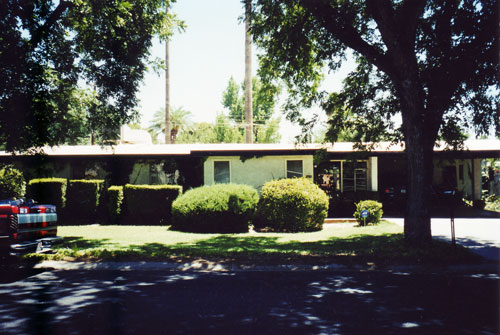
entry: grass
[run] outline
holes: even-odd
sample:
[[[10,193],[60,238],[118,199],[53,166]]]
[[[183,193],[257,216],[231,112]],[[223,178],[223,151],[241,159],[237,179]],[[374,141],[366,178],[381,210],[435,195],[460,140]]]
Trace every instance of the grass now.
[[[165,261],[178,262],[201,260],[247,264],[325,264],[332,263],[355,264],[374,263],[382,265],[395,264],[449,264],[479,262],[480,258],[465,248],[440,241],[434,241],[424,250],[411,248],[404,243],[402,228],[394,223],[383,221],[378,226],[356,227],[351,223],[328,225],[322,231],[307,233],[261,233],[251,232],[243,234],[197,234],[172,231],[163,226],[100,226],[96,225],[78,226],[60,226],[57,234],[65,238],[63,244],[58,246],[54,254],[26,256],[32,259],[72,260],[89,261]]]

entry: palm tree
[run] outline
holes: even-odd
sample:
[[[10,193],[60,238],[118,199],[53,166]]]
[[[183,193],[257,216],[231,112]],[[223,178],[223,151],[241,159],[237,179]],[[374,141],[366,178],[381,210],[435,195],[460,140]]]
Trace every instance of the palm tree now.
[[[251,47],[250,22],[251,0],[245,0],[245,143],[252,143],[253,141],[252,137],[253,133],[253,124],[252,101],[252,84],[251,61]]]
[[[170,118],[169,116],[171,126],[169,140],[170,138],[170,143],[174,144],[178,133],[186,130],[190,127],[191,123],[190,119],[192,115],[190,111],[185,110],[182,106],[178,108],[174,108],[170,110]],[[148,130],[157,136],[161,134],[165,134],[165,128],[166,123],[165,112],[165,108],[160,108],[162,109],[157,110],[154,115],[149,127],[148,126]]]
[[[165,108],[166,112],[164,114],[165,123],[166,127],[165,136],[165,143],[168,144],[172,143],[171,140],[171,136],[166,135],[171,132],[170,99],[170,72],[169,39],[168,35],[165,42]],[[165,11],[168,16],[168,4]]]

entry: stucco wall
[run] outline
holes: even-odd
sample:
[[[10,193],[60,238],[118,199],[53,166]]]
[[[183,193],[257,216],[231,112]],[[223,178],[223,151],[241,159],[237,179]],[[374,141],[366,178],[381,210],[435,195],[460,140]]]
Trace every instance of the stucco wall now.
[[[286,178],[286,160],[303,160],[303,173],[304,177],[309,177],[312,181],[313,171],[313,155],[298,155],[296,156],[264,156],[256,158],[252,158],[242,161],[239,156],[219,156],[209,157],[204,164],[204,185],[210,185],[214,184],[214,161],[230,161],[230,179],[231,183],[251,185],[259,190],[265,182],[275,179]]]

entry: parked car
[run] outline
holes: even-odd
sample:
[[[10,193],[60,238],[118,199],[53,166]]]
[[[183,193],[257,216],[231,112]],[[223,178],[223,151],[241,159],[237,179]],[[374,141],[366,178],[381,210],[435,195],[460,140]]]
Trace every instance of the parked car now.
[[[381,200],[385,208],[390,209],[396,209],[400,206],[404,206],[406,202],[407,194],[406,185],[394,185],[383,188],[381,196]],[[399,208],[400,210],[404,210],[404,208]]]
[[[18,255],[31,252],[46,252],[50,250],[52,245],[63,240],[57,236],[57,214],[55,206],[38,204],[31,200],[19,199],[10,199],[6,200],[0,200],[0,248],[3,253],[14,255]]]
[[[381,200],[385,208],[404,210],[404,208],[397,208],[406,204],[407,194],[407,190],[406,185],[392,185],[394,186],[389,186],[382,189]],[[446,206],[444,207],[457,206],[460,202],[461,197],[457,194],[456,190],[450,187],[440,187],[433,185],[431,185],[429,196],[433,206]]]

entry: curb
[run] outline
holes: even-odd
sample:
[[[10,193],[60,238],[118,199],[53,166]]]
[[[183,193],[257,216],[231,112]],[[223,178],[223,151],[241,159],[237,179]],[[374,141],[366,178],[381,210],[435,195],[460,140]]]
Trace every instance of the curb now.
[[[395,266],[377,267],[373,265],[354,265],[350,266],[339,264],[315,265],[252,265],[230,264],[221,264],[214,262],[195,262],[181,263],[159,262],[102,262],[92,263],[60,261],[44,261],[37,264],[32,268],[46,270],[82,270],[87,271],[91,270],[106,271],[170,271],[213,272],[347,272],[351,271],[368,272],[391,272],[397,274],[419,273],[434,274],[453,273],[457,274],[464,273],[481,273],[496,274],[500,279],[500,268],[499,264],[493,263],[489,263],[473,265],[455,265],[446,267],[435,265],[401,265]]]

